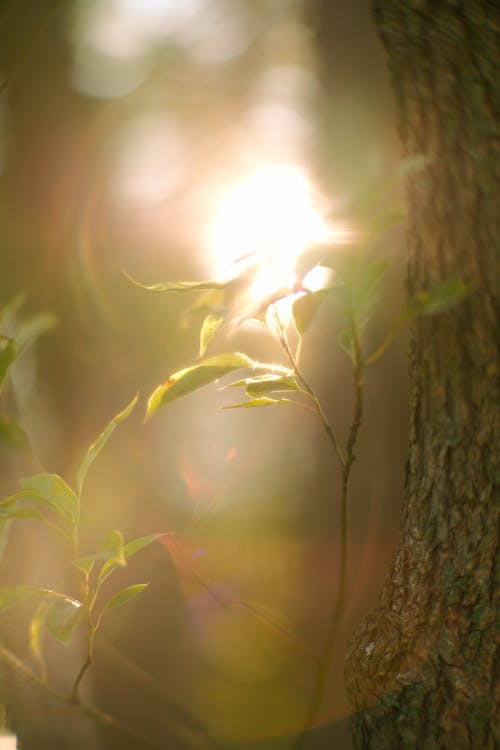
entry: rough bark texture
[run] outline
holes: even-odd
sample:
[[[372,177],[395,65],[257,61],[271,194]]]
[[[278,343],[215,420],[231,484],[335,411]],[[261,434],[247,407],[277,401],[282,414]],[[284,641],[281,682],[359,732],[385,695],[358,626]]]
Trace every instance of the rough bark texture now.
[[[352,641],[346,669],[348,690],[358,712],[353,724],[356,747],[385,750],[413,748],[420,750],[500,747],[498,673],[499,434],[498,419],[499,389],[499,219],[500,131],[499,42],[500,10],[497,2],[437,0],[375,0],[375,18],[388,55],[399,111],[401,135],[406,156],[426,154],[430,161],[408,177],[408,295],[451,277],[461,277],[471,289],[467,300],[442,315],[418,318],[411,333],[410,358],[411,417],[409,453],[400,542],[391,573],[383,590],[378,608],[369,615]]]

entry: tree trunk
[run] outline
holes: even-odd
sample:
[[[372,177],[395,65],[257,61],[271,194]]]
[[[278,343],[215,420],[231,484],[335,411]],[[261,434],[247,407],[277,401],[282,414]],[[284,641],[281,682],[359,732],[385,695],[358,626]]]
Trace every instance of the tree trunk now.
[[[378,607],[367,617],[351,643],[346,669],[348,690],[357,710],[353,730],[356,747],[381,750],[493,748],[499,746],[498,640],[498,495],[500,446],[498,424],[499,382],[499,246],[500,106],[498,82],[500,10],[497,2],[442,0],[375,0],[375,18],[388,55],[398,105],[401,136],[406,157],[424,154],[429,160],[408,176],[408,295],[452,277],[464,279],[471,293],[465,301],[441,315],[419,318],[412,327],[410,349],[410,439],[400,541],[391,573],[383,589]]]

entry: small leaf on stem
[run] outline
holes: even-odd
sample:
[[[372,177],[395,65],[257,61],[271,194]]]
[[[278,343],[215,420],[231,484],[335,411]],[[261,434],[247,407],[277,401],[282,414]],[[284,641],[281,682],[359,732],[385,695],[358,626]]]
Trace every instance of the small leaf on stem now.
[[[69,597],[64,599],[57,599],[51,604],[46,617],[46,626],[50,633],[59,641],[65,645],[69,644],[76,628],[84,611],[84,607],[82,603]]]
[[[0,613],[5,612],[13,606],[21,601],[29,598],[37,593],[37,589],[30,586],[4,586],[0,588]]]
[[[139,397],[136,395],[127,406],[110,420],[100,435],[90,446],[87,450],[79,466],[77,473],[77,480],[78,494],[80,495],[87,472],[94,461],[108,441],[116,427],[122,422],[129,417],[136,405]]]
[[[320,308],[327,297],[331,290],[325,289],[321,289],[314,292],[308,292],[294,301],[292,311],[296,329],[301,337],[309,327]]]
[[[44,600],[38,606],[31,620],[29,630],[29,643],[31,652],[43,665],[42,640],[47,611],[50,606],[48,602]]]
[[[224,320],[224,316],[219,314],[210,314],[205,317],[201,328],[200,335],[199,356],[202,357],[222,324]]]
[[[0,392],[6,378],[10,366],[16,357],[17,351],[16,342],[11,338],[0,337]]]
[[[142,583],[140,584],[134,584],[123,589],[113,596],[104,606],[102,612],[119,607],[139,595],[146,587],[150,585],[149,583]]]
[[[98,576],[98,585],[101,585],[112,572],[117,568],[126,566],[126,559],[124,549],[124,541],[122,532],[118,530],[114,530],[107,537],[103,545],[102,551],[109,556],[102,566]]]
[[[237,369],[252,367],[256,364],[246,355],[239,353],[228,353],[219,355],[203,360],[198,364],[179,371],[173,374],[151,394],[147,405],[146,420],[150,419],[160,406],[186,395],[206,385],[215,381],[220,377]]]
[[[157,293],[170,292],[181,292],[202,291],[218,289],[224,289],[225,284],[221,282],[213,281],[194,282],[188,281],[170,281],[157,283],[150,285],[144,284],[136,280],[124,270],[124,275],[135,285],[144,290]]]
[[[244,387],[248,396],[256,396],[272,392],[281,391],[294,391],[298,390],[298,386],[294,377],[290,375],[270,374],[266,374],[249,378],[239,380],[229,384],[229,387]]]
[[[150,545],[165,535],[165,534],[160,533],[148,535],[134,539],[127,543],[124,547],[124,555],[127,560],[129,558],[144,548]]]
[[[469,290],[466,284],[460,278],[455,278],[441,282],[424,291],[418,292],[410,302],[410,308],[415,314],[426,315],[432,315],[444,312],[462,301],[468,295]]]
[[[352,359],[354,352],[354,344],[351,329],[344,329],[339,332],[338,337],[338,342],[340,346],[349,356]]]
[[[21,479],[20,484],[22,489],[26,495],[33,491],[32,499],[36,501],[45,499],[74,521],[78,518],[79,506],[78,500],[74,492],[58,474],[40,473],[40,474]]]
[[[275,399],[263,396],[263,397],[252,399],[239,403],[227,405],[222,408],[225,409],[250,408],[259,407],[263,407],[272,406],[280,404],[291,404],[296,403],[289,399]]]

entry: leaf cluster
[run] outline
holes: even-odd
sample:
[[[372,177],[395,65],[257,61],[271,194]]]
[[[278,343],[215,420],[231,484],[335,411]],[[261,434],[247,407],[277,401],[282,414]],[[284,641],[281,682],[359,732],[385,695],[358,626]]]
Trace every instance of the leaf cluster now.
[[[5,443],[15,448],[22,448],[27,446],[29,442],[26,434],[19,422],[8,415],[5,405],[8,380],[14,364],[26,349],[32,345],[38,337],[51,330],[56,324],[56,318],[52,313],[43,312],[27,317],[21,317],[19,312],[25,301],[26,294],[22,293],[16,296],[0,309],[0,443]]]
[[[81,622],[87,622],[88,651],[87,666],[91,664],[94,638],[105,615],[139,595],[150,584],[138,583],[127,586],[98,604],[98,598],[105,583],[115,571],[126,566],[130,558],[157,540],[162,534],[153,534],[125,541],[122,532],[116,529],[108,534],[97,552],[79,555],[79,531],[82,491],[87,473],[118,425],[128,418],[139,400],[136,395],[129,404],[109,421],[102,432],[86,451],[78,467],[75,490],[59,475],[51,473],[40,473],[20,480],[20,490],[0,501],[0,522],[27,519],[44,524],[62,536],[70,546],[72,566],[79,572],[81,593],[78,597],[50,589],[31,586],[0,586],[0,614],[23,601],[34,599],[38,602],[29,624],[29,641],[32,654],[40,664],[42,679],[46,680],[46,667],[43,654],[43,639],[46,632],[67,647]],[[77,683],[81,678],[85,670],[81,670]]]
[[[162,293],[200,293],[198,300],[190,309],[204,312],[199,339],[199,358],[197,362],[172,374],[152,392],[147,402],[146,420],[150,419],[159,408],[237,370],[252,370],[252,374],[230,383],[230,387],[243,389],[248,400],[223,407],[228,409],[293,404],[302,406],[312,395],[297,369],[295,358],[284,339],[284,329],[278,313],[277,303],[287,297],[292,297],[292,317],[299,341],[306,334],[324,305],[330,300],[334,301],[345,323],[338,336],[338,343],[350,358],[354,366],[374,364],[388,347],[401,327],[414,317],[442,313],[464,299],[468,293],[466,285],[459,279],[449,279],[417,293],[390,326],[386,336],[379,348],[370,354],[364,353],[362,337],[366,325],[373,315],[381,298],[380,285],[388,266],[387,258],[371,257],[367,250],[354,249],[351,253],[339,252],[338,246],[317,245],[307,249],[296,261],[294,288],[280,289],[251,305],[245,303],[256,270],[255,265],[246,266],[241,274],[227,282],[209,281],[169,281],[146,285],[127,276],[137,286],[149,292]],[[206,358],[205,354],[214,339],[227,323],[254,318],[269,325],[269,312],[277,325],[279,340],[293,366],[289,369],[270,363],[257,362],[240,352],[228,352]],[[323,288],[311,291],[305,284],[306,275],[317,266],[331,270],[333,280]],[[391,214],[379,221],[374,231],[377,237],[393,225],[396,218]],[[298,398],[281,397],[284,391],[293,392]],[[253,374],[259,369],[263,374]],[[402,220],[398,213],[396,221]]]

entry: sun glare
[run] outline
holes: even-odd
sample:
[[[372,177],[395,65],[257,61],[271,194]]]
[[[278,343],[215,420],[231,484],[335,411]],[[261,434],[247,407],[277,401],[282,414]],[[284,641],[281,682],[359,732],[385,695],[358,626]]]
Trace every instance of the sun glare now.
[[[259,266],[249,294],[256,300],[262,299],[283,288],[293,289],[295,285],[294,270],[298,256],[311,244],[326,241],[332,236],[321,214],[314,204],[311,185],[305,174],[297,167],[288,165],[270,165],[258,169],[226,192],[210,227],[210,244],[217,277],[225,279],[235,275],[240,270],[239,264]]]

